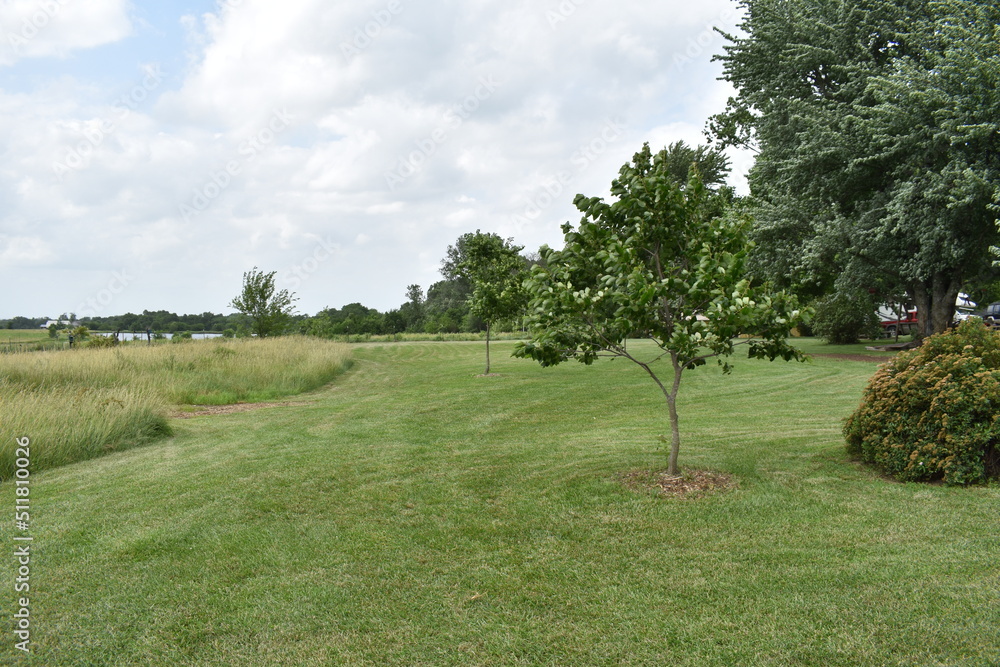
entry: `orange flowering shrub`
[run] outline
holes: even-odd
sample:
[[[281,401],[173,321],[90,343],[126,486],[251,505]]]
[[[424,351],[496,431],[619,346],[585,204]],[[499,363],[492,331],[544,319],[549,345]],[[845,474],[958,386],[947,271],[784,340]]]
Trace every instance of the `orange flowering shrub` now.
[[[874,464],[901,481],[941,480],[950,485],[981,483],[998,472],[998,446],[1000,442],[1000,334],[988,329],[978,320],[966,320],[955,330],[929,337],[920,348],[902,353],[880,367],[867,386],[859,409],[847,419],[844,429],[849,452],[863,461]]]

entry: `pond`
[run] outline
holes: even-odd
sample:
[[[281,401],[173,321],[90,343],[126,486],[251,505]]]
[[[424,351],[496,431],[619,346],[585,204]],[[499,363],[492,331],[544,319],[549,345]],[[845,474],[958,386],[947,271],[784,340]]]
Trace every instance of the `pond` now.
[[[140,340],[147,340],[147,336],[146,332],[118,332],[118,339],[123,342],[139,339]],[[224,336],[221,333],[207,332],[192,333],[192,339],[205,339],[218,338]],[[90,332],[94,336],[110,336],[114,334],[109,332]],[[173,337],[174,333],[162,333],[161,335],[168,339]]]

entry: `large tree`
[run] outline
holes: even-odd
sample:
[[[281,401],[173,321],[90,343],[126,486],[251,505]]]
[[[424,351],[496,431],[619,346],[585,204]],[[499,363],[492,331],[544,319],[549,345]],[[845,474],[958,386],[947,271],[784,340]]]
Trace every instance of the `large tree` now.
[[[746,280],[743,269],[748,247],[746,236],[748,220],[730,207],[731,196],[726,189],[718,191],[706,187],[695,168],[687,181],[676,180],[676,156],[666,149],[653,156],[647,144],[621,171],[610,187],[614,202],[578,195],[573,202],[584,215],[577,228],[564,224],[565,245],[562,250],[543,249],[544,263],[533,268],[527,287],[532,297],[528,311],[532,339],[515,347],[515,356],[534,358],[546,367],[574,358],[589,365],[601,356],[623,357],[635,363],[651,377],[665,398],[672,433],[668,472],[677,475],[680,438],[677,398],[683,372],[716,357],[727,373],[730,367],[724,360],[740,346],[747,346],[751,357],[801,359],[802,355],[785,341],[799,316],[793,299],[784,294],[770,294]],[[653,347],[627,345],[629,337],[651,340]]]
[[[990,271],[988,248],[997,238],[996,213],[991,208],[1000,187],[1000,135],[997,131],[997,25],[1000,8],[960,1],[904,0],[742,0],[744,36],[733,36],[720,59],[738,94],[711,123],[712,131],[727,143],[752,147],[759,152],[749,180],[756,207],[756,269],[808,292],[818,293],[834,287],[905,291],[918,310],[922,335],[944,330],[951,324],[956,296],[964,284]]]
[[[468,281],[472,288],[469,298],[470,312],[486,322],[486,359],[485,374],[490,373],[490,339],[492,327],[497,320],[517,317],[522,313],[526,302],[526,296],[522,284],[525,276],[526,262],[519,254],[523,247],[514,245],[512,239],[504,239],[494,233],[484,233],[478,230],[473,234],[463,235],[455,246],[449,247],[446,263],[455,259],[453,271],[458,276]],[[456,248],[460,243],[461,251]]]
[[[268,273],[261,271],[255,266],[251,271],[244,273],[241,293],[229,304],[248,318],[251,331],[261,338],[282,333],[287,326],[294,311],[294,302],[298,299],[286,290],[275,290],[275,271]]]

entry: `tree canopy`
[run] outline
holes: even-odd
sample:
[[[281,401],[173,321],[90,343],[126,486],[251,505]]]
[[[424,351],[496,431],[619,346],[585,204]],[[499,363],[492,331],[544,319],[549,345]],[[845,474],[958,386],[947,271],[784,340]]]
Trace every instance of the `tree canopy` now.
[[[922,0],[846,2],[842,0],[740,0],[745,12],[741,37],[731,36],[720,59],[738,94],[709,125],[724,143],[748,146],[759,151],[750,178],[756,216],[754,270],[806,293],[820,294],[836,286],[846,289],[874,289],[887,294],[904,291],[917,307],[924,336],[950,326],[956,297],[965,282],[986,277],[991,269],[988,248],[997,241],[996,204],[1000,190],[1000,119],[997,27],[1000,7],[967,2]]]
[[[639,365],[665,394],[672,433],[668,472],[676,475],[680,440],[676,402],[683,371],[705,364],[708,359],[717,358],[727,373],[730,367],[725,360],[740,346],[747,346],[750,357],[799,359],[803,356],[785,341],[800,315],[794,299],[783,293],[771,294],[744,277],[749,220],[731,207],[729,192],[707,188],[695,168],[686,182],[674,178],[676,160],[669,149],[653,155],[647,145],[622,169],[610,188],[615,201],[578,195],[573,202],[584,215],[577,228],[564,224],[564,249],[543,248],[544,263],[534,267],[526,286],[530,294],[529,317],[532,339],[515,347],[515,356],[533,358],[546,367],[574,358],[589,365],[601,356],[623,357]],[[652,349],[627,345],[628,338],[645,338],[653,343]],[[669,366],[664,371],[658,362],[666,359]]]
[[[251,331],[259,337],[265,337],[282,333],[287,326],[294,311],[294,302],[298,299],[286,290],[277,291],[275,285],[275,271],[268,273],[258,270],[256,266],[250,271],[244,273],[242,292],[230,302],[230,306],[244,314],[248,318]]]
[[[449,247],[447,265],[451,261],[455,275],[467,281],[472,287],[469,303],[472,314],[481,318],[486,324],[486,374],[490,373],[490,334],[493,323],[499,319],[516,317],[521,314],[527,298],[522,286],[527,262],[519,254],[523,247],[515,245],[512,239],[504,239],[493,233],[484,233],[478,230],[473,234],[464,234],[454,246]]]

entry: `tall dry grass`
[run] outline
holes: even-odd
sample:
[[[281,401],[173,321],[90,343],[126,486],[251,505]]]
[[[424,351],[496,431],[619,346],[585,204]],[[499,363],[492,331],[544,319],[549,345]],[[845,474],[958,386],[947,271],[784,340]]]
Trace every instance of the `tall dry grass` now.
[[[312,338],[288,337],[271,339],[193,341],[152,345],[133,343],[111,348],[80,348],[63,351],[0,355],[0,479],[11,476],[17,437],[30,437],[32,444],[31,468],[38,470],[90,458],[109,451],[132,447],[171,433],[166,414],[172,404],[220,404],[264,400],[305,392],[324,386],[350,365],[350,350],[346,345]]]

